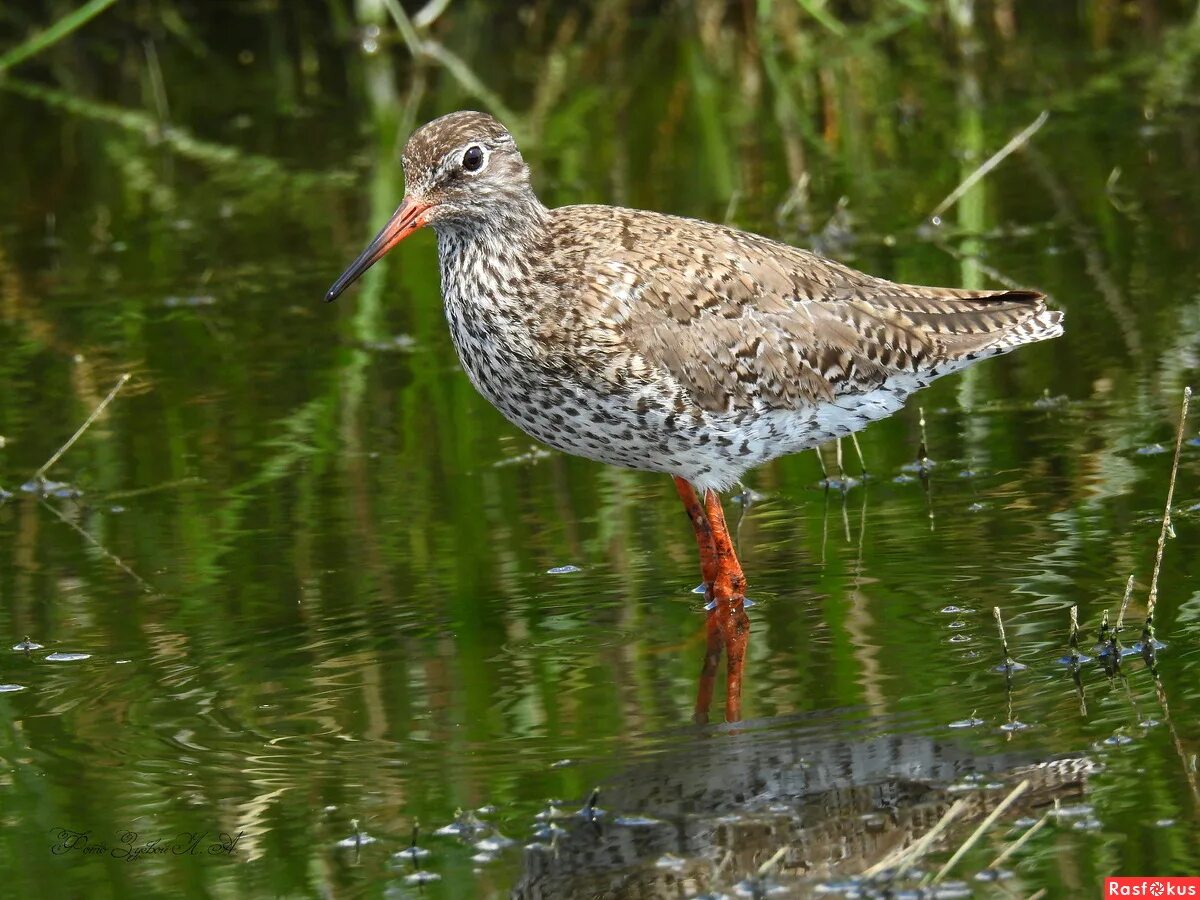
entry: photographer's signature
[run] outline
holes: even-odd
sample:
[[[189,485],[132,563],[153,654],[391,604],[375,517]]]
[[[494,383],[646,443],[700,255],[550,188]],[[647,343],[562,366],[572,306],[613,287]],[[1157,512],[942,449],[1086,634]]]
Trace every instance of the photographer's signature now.
[[[244,833],[231,834],[223,832],[213,835],[209,832],[182,832],[168,838],[143,839],[136,831],[125,831],[111,844],[87,831],[82,831],[65,828],[53,828],[50,850],[53,855],[77,854],[87,856],[105,856],[130,862],[149,857],[180,856],[233,856]]]

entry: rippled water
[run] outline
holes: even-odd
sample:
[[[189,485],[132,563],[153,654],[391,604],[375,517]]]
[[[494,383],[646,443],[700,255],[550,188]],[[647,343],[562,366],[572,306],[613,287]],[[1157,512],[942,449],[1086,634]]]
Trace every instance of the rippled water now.
[[[942,380],[861,437],[866,476],[851,445],[841,448],[848,489],[826,488],[815,452],[758,470],[742,502],[726,497],[754,601],[742,729],[689,725],[704,638],[694,543],[669,480],[594,465],[537,448],[475,394],[457,364],[441,315],[433,239],[417,235],[335,307],[319,298],[403,193],[392,141],[406,134],[406,96],[420,118],[480,104],[438,65],[412,68],[401,45],[364,52],[375,34],[312,3],[282,13],[235,6],[228,27],[196,9],[168,29],[116,10],[1,84],[0,187],[0,895],[504,896],[534,870],[527,850],[551,798],[571,814],[601,785],[599,805],[634,831],[664,812],[631,786],[695,771],[722,785],[783,740],[799,754],[852,760],[881,733],[892,740],[891,775],[947,783],[937,760],[958,759],[956,774],[1083,754],[1104,768],[1010,864],[1020,895],[1097,896],[1103,874],[1196,874],[1200,867],[1200,564],[1200,419],[1187,424],[1159,590],[1157,678],[1136,655],[1112,675],[1095,659],[1072,678],[1065,664],[1070,606],[1077,605],[1088,656],[1105,610],[1115,622],[1128,576],[1136,576],[1124,643],[1141,633],[1184,385],[1198,381],[1200,213],[1192,29],[1176,4],[1131,32],[1049,11],[979,24],[978,46],[936,16],[904,18],[887,36],[826,36],[811,20],[712,21],[703,2],[666,15],[532,11],[520,28],[481,5],[455,5],[433,31],[517,111],[520,137],[546,202],[612,201],[737,222],[908,282],[1037,286],[1067,313],[1067,336]],[[1046,107],[1050,123],[932,228],[918,226],[955,184]],[[126,372],[133,378],[36,491],[24,487]],[[1011,837],[1005,825],[956,871],[983,897],[999,889],[972,879]],[[486,827],[467,841],[433,832],[480,807]],[[144,38],[155,46],[168,109],[157,107]],[[1006,677],[992,607],[1000,608],[1016,670]],[[748,798],[726,798],[700,818],[744,813]],[[833,446],[822,451],[829,477],[841,478]],[[803,51],[818,38],[829,50],[818,62]],[[725,891],[753,873],[727,871]],[[516,844],[473,846],[500,833]]]

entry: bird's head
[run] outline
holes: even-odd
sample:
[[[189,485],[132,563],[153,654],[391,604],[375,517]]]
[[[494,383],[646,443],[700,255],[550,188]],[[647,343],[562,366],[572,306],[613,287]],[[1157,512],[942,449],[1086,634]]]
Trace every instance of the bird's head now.
[[[528,169],[510,133],[493,117],[481,112],[463,111],[445,115],[422,126],[409,137],[403,153],[406,195],[390,220],[326,293],[326,300],[332,301],[400,241],[421,227],[468,229],[493,226],[500,232],[522,210],[540,207],[532,190]]]

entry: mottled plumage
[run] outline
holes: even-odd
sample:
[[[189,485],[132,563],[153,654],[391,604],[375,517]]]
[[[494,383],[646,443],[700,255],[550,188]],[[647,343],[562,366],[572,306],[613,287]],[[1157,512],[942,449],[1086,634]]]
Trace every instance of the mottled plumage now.
[[[461,111],[433,121],[412,134],[404,153],[408,211],[420,209],[414,227],[429,223],[438,233],[444,302],[455,345],[470,380],[507,418],[536,438],[563,451],[611,463],[682,476],[699,488],[725,489],[755,464],[849,433],[897,410],[911,392],[980,358],[1061,334],[1061,318],[1033,291],[969,291],[896,284],[757,235],[697,220],[594,204],[546,209],[533,193],[527,168],[508,132],[490,115]],[[483,162],[475,173],[463,166],[467,149]]]

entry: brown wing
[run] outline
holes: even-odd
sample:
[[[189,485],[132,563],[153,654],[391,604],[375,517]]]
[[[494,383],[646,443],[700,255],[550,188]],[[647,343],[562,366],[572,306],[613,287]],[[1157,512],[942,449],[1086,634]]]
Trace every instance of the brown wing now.
[[[612,345],[633,348],[646,364],[669,371],[703,409],[718,411],[751,407],[798,408],[842,394],[871,390],[895,374],[927,371],[935,375],[938,366],[1058,334],[1058,313],[1047,313],[1040,294],[1030,291],[975,292],[897,284],[871,277],[808,252],[753,235],[705,223],[638,212],[635,232],[647,243],[629,247],[630,223],[619,216],[613,224],[623,241],[596,260],[592,268],[592,317]]]

